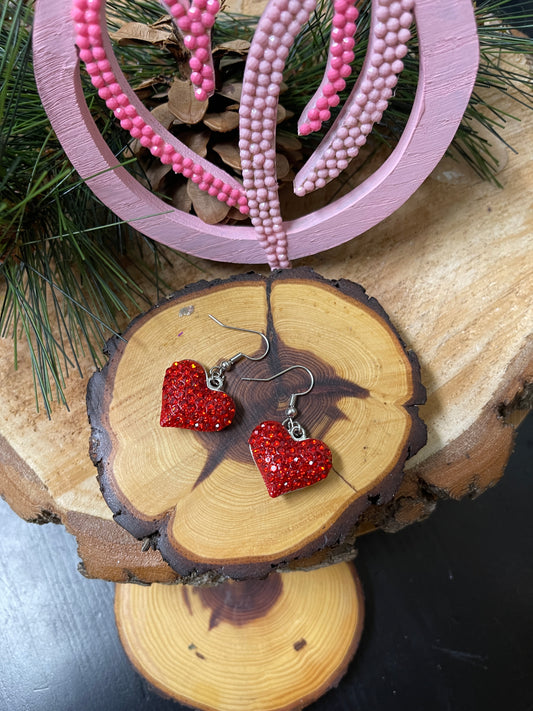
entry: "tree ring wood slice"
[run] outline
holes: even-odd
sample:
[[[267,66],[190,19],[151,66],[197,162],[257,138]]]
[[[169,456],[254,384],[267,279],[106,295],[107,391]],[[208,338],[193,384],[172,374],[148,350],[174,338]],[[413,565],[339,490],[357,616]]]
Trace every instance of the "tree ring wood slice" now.
[[[214,587],[171,586],[156,583],[149,587],[124,584],[116,586],[115,612],[120,638],[128,656],[138,671],[160,692],[184,704],[207,711],[270,711],[300,709],[314,701],[339,682],[356,651],[363,627],[364,605],[362,590],[353,564],[342,563],[310,572],[274,573],[265,580],[230,581]]]
[[[90,379],[87,398],[91,427],[91,456],[99,471],[100,486],[117,522],[139,539],[148,538],[178,574],[191,581],[209,574],[213,580],[258,578],[325,549],[335,549],[352,535],[357,519],[366,508],[390,500],[401,479],[404,461],[425,443],[426,431],[416,408],[426,399],[415,354],[407,351],[382,308],[357,285],[346,280],[328,281],[308,269],[280,271],[266,277],[254,273],[188,287],[133,321],[121,339],[108,342],[110,359],[105,368]],[[274,499],[269,496],[249,452],[248,439],[254,427],[264,420],[283,420],[290,394],[308,388],[307,375],[298,369],[270,382],[244,382],[241,377],[267,378],[296,363],[308,367],[316,378],[310,394],[298,399],[299,420],[311,437],[323,440],[332,451],[334,465],[327,478],[315,485]],[[225,324],[265,332],[270,340],[269,356],[258,362],[242,360],[227,374],[225,389],[235,400],[237,412],[234,422],[223,431],[206,433],[160,426],[161,388],[166,369],[176,360],[192,359],[209,368],[241,351],[250,355],[264,352],[260,336],[221,328],[207,316],[211,313]]]

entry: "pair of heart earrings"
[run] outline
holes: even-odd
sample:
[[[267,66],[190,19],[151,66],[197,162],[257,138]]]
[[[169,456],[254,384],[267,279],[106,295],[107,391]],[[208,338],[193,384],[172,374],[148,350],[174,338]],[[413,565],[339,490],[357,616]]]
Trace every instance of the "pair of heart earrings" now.
[[[294,369],[304,369],[310,377],[310,385],[305,391],[291,394],[284,421],[264,421],[255,427],[248,441],[252,457],[262,476],[269,494],[272,498],[314,484],[326,477],[332,465],[331,451],[322,441],[308,437],[302,425],[295,419],[299,413],[295,405],[298,397],[308,394],[314,386],[314,376],[306,366],[293,365],[268,378],[241,378],[247,381],[270,381]],[[266,357],[271,347],[267,338],[262,332],[225,325],[213,316],[208,316],[218,324],[227,329],[259,334],[266,344],[265,353],[252,357],[241,352],[211,368],[208,372],[198,362],[188,359],[175,362],[166,370],[162,388],[162,404],[160,422],[161,427],[174,427],[206,432],[219,431],[231,425],[235,414],[235,404],[230,395],[223,391],[226,372],[242,358],[257,361]]]

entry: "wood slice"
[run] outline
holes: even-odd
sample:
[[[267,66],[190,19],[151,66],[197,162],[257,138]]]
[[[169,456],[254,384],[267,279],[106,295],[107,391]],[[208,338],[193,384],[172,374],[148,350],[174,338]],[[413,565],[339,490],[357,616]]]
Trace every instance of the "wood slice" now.
[[[135,320],[124,334],[124,340],[114,338],[109,342],[110,361],[103,371],[92,376],[87,395],[89,418],[92,426],[91,455],[98,467],[101,488],[117,522],[138,538],[148,538],[176,572],[190,580],[207,574],[216,579],[262,577],[296,559],[303,559],[324,549],[334,549],[352,536],[358,516],[370,506],[389,501],[399,483],[405,459],[420,449],[427,437],[416,409],[425,399],[416,356],[406,350],[383,310],[361,287],[348,281],[328,282],[309,269],[295,269],[264,277],[254,273],[221,281],[196,283]],[[248,440],[255,427],[265,420],[282,421],[291,394],[308,389],[307,374],[295,370],[271,382],[244,382],[241,377],[267,378],[296,363],[309,368],[316,379],[312,393],[298,400],[299,421],[310,436],[324,441],[333,453],[333,467],[326,479],[310,487],[271,499],[250,454]],[[165,370],[176,360],[195,359],[207,369],[241,352],[256,356],[264,350],[259,335],[225,330],[208,318],[211,313],[226,324],[265,332],[271,345],[268,356],[257,362],[241,361],[227,375],[225,389],[237,403],[237,414],[232,425],[216,433],[160,426],[161,390]]]
[[[134,585],[116,585],[115,612],[120,637],[127,654],[139,672],[155,687],[169,697],[196,708],[208,711],[272,711],[304,708],[340,681],[358,646],[363,624],[363,595],[354,565],[344,563],[308,573],[273,574],[263,581],[227,582],[215,587],[168,586],[155,584],[148,588]]]
[[[428,444],[406,463],[404,480],[390,504],[371,508],[373,516],[364,522],[365,530],[379,528],[392,531],[430,515],[440,499],[477,496],[500,479],[512,448],[518,423],[532,407],[533,339],[532,211],[526,208],[533,189],[532,152],[533,112],[497,91],[483,92],[483,98],[501,114],[519,117],[505,126],[502,136],[515,151],[500,156],[500,189],[481,180],[460,162],[445,159],[408,203],[387,220],[354,241],[304,261],[330,279],[345,278],[362,283],[370,295],[377,296],[408,345],[418,353],[429,399],[420,412],[428,428]],[[70,410],[56,404],[51,420],[35,409],[30,353],[20,340],[18,344],[18,372],[13,366],[13,343],[8,339],[0,339],[0,493],[20,516],[32,522],[60,521],[76,536],[84,574],[116,581],[139,580],[172,580],[178,577],[153,549],[142,552],[140,542],[115,523],[99,490],[94,468],[87,454],[90,434],[85,405],[86,380],[73,376],[66,381],[65,390]],[[247,268],[199,260],[186,261],[174,254],[162,276],[176,290],[202,278],[226,278]],[[95,369],[89,356],[79,359],[85,374]],[[525,59],[516,57],[515,63],[523,74],[530,70]],[[154,288],[142,281],[142,289],[155,300]],[[347,542],[343,553],[353,555],[352,546]]]

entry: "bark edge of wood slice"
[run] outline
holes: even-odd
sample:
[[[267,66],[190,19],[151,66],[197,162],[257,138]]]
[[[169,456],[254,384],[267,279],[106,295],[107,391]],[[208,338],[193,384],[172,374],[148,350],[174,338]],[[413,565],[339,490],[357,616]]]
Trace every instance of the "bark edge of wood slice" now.
[[[147,587],[124,584],[116,585],[115,615],[120,638],[127,655],[139,673],[162,694],[188,706],[205,711],[285,711],[306,707],[340,682],[358,647],[364,622],[364,600],[361,585],[353,564],[341,563],[311,572],[273,573],[266,580],[228,581],[216,587],[171,586],[158,584]]]
[[[119,525],[160,551],[166,561],[186,582],[257,578],[295,564],[323,565],[335,560],[347,541],[351,543],[359,515],[370,507],[390,501],[401,480],[404,462],[425,443],[426,430],[417,413],[425,398],[417,358],[404,345],[382,308],[362,287],[346,280],[329,281],[307,268],[276,272],[266,277],[254,273],[190,285],[134,320],[121,339],[108,341],[109,363],[88,382],[87,403],[91,429],[91,458],[98,468],[101,490]],[[333,452],[333,466],[327,478],[314,486],[270,499],[248,449],[248,436],[261,421],[282,419],[290,394],[307,388],[298,370],[269,383],[244,382],[241,377],[268,377],[295,363],[311,369],[316,383],[311,393],[298,401],[299,419],[310,437],[323,440]],[[227,375],[225,389],[235,400],[238,411],[233,424],[221,431],[204,433],[160,426],[161,387],[166,368],[174,361],[191,358],[208,368],[240,351],[252,355],[263,352],[259,336],[223,329],[208,318],[209,312],[228,325],[265,332],[270,340],[270,355],[258,362],[241,361]]]

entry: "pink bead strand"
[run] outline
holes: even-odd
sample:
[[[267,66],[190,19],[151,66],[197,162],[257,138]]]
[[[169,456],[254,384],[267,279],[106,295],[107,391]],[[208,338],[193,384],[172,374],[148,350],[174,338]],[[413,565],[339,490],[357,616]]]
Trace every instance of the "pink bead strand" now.
[[[159,124],[150,117],[149,121],[154,124],[155,128],[139,114],[135,98],[128,96],[118,80],[106,51],[103,40],[105,20],[105,0],[74,0],[71,13],[75,23],[76,37],[80,58],[84,63],[93,83],[102,99],[120,122],[121,126],[164,163],[170,165],[175,172],[194,179],[202,190],[208,192],[229,205],[237,207],[242,214],[248,214],[248,206],[245,194],[238,182],[191,151],[178,140],[169,135],[171,143],[159,134]]]
[[[331,108],[337,106],[339,102],[339,93],[346,87],[346,80],[352,73],[351,64],[354,58],[353,48],[355,44],[356,20],[359,14],[355,4],[358,0],[334,0],[334,15],[332,19],[332,28],[326,68],[321,84],[303,111],[298,123],[298,135],[307,135],[320,129],[323,123],[331,118]]]
[[[275,146],[277,109],[283,70],[288,55],[295,38],[315,7],[315,0],[270,0],[260,19],[250,47],[244,74],[240,110],[240,139],[239,144],[243,174],[243,181],[251,217],[260,245],[265,251],[271,269],[290,267],[287,238],[280,212],[276,165],[276,150]]]
[[[412,11],[415,0],[373,0],[369,44],[364,64],[357,82],[348,100],[328,133],[313,155],[294,178],[294,192],[300,196],[322,187],[341,173],[365,143],[373,125],[381,120],[398,80],[398,75],[403,69],[402,59],[408,52],[406,44],[410,37],[410,29],[413,19]]]
[[[187,6],[176,0],[160,0],[166,6],[183,35],[184,43],[191,53],[189,63],[191,70],[190,80],[196,88],[194,94],[196,99],[203,101],[207,100],[214,93],[215,83],[214,71],[211,48],[211,29],[214,24],[220,8],[219,0],[192,0],[191,4]]]

